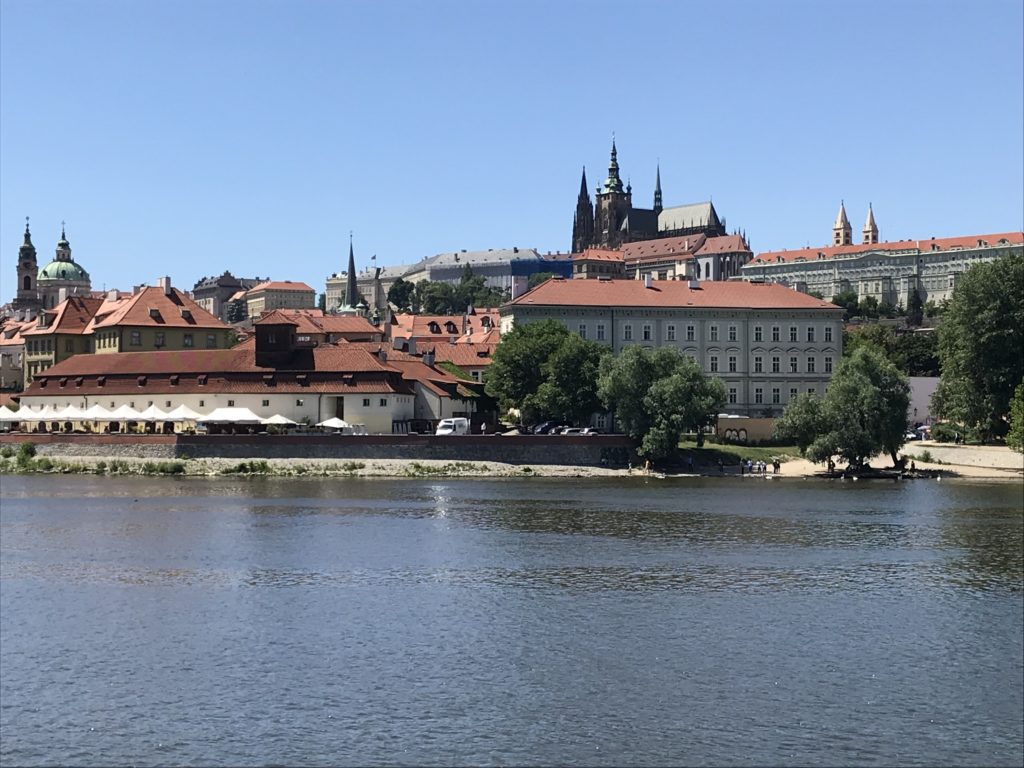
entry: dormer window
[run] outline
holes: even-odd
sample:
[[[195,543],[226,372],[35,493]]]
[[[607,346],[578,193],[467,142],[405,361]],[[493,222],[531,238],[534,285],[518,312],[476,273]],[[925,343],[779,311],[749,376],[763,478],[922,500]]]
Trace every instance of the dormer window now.
[[[177,374],[172,374],[170,377],[170,385],[175,386],[179,385],[180,376]]]
[[[150,318],[155,319],[160,319],[161,316],[159,308],[149,308],[149,314]]]
[[[198,385],[205,386],[208,381],[208,374],[200,374],[197,378]]]
[[[65,387],[65,386],[67,382],[67,378],[65,377],[61,377],[58,381],[59,387],[61,388]]]
[[[137,383],[139,387],[142,387],[146,385],[147,381],[147,377],[143,375],[144,376],[138,376],[137,379]]]
[[[76,387],[80,387],[83,385],[84,381],[84,377],[80,376],[75,379],[75,383]]]
[[[98,376],[97,379],[97,386],[102,387],[105,385],[106,381],[106,376]]]

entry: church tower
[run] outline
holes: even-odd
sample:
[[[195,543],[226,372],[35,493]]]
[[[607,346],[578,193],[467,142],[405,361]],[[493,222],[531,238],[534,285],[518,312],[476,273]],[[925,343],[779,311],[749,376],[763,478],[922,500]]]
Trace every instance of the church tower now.
[[[594,232],[594,210],[589,196],[586,175],[584,166],[573,226],[572,243],[571,252],[580,253],[592,244]]]
[[[852,229],[848,219],[843,201],[841,201],[841,205],[833,228],[833,235],[832,246],[852,245]]]
[[[28,217],[26,217],[26,226],[23,243],[19,250],[17,272],[17,290],[13,305],[14,309],[40,309],[42,305],[38,292],[37,277],[38,271],[36,250],[31,240]]]
[[[601,247],[618,248],[622,241],[621,225],[626,220],[631,208],[631,190],[624,189],[619,173],[616,145],[613,138],[608,176],[596,194],[595,215],[595,239]]]
[[[870,202],[866,221],[862,232],[863,238],[862,242],[865,244],[877,244],[879,241],[879,235],[878,228],[875,222],[872,209]]]
[[[656,184],[654,194],[654,201],[653,210],[655,215],[660,214],[663,209],[662,192],[660,178],[660,162],[657,167],[656,176]]]

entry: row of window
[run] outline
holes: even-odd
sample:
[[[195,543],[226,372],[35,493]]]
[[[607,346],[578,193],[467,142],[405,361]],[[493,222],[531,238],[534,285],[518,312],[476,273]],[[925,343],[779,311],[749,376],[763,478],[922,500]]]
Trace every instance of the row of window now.
[[[754,404],[758,405],[762,404],[766,404],[765,395],[765,389],[762,387],[754,387]],[[782,388],[778,387],[773,387],[770,392],[771,404],[782,404]],[[738,403],[738,388],[734,387],[728,387],[728,403],[734,405]],[[792,386],[788,391],[788,398],[787,402],[791,401],[797,397],[799,393],[798,388]],[[816,387],[807,387],[807,393],[813,395],[817,394]]]
[[[653,324],[645,323],[640,328],[640,341],[653,341]],[[632,324],[625,322],[622,326],[622,341],[634,341],[634,329]],[[729,325],[726,330],[726,340],[733,342],[738,340],[739,329],[737,325]],[[814,343],[818,340],[816,326],[806,326],[805,331],[805,341]],[[677,327],[674,323],[665,326],[666,341],[677,341]],[[696,341],[696,325],[685,325],[685,341]],[[713,342],[720,341],[718,325],[711,325],[708,329],[708,341]],[[596,326],[596,341],[606,341],[606,325],[599,322]],[[765,327],[758,325],[753,330],[755,343],[765,341]],[[782,342],[782,328],[778,326],[771,326],[771,342]],[[788,341],[799,342],[799,328],[791,325],[788,329]],[[823,342],[833,342],[833,326],[827,324],[823,330]],[[578,327],[579,334],[585,340],[588,336],[588,325],[581,323]]]
[[[807,356],[805,373],[817,373],[817,359],[813,356]],[[709,360],[709,371],[713,373],[720,372],[719,361],[719,355],[710,355]],[[763,356],[754,356],[754,374],[765,373]],[[737,372],[737,356],[727,356],[727,372],[732,373]],[[771,373],[781,373],[781,358],[774,355],[771,359]],[[794,356],[789,358],[789,373],[800,373],[798,367],[799,359]],[[823,373],[832,373],[833,365],[833,356],[825,356]]]
[[[52,338],[36,340],[28,340],[27,345],[27,351],[34,354],[54,351],[54,342]],[[96,339],[97,348],[111,347],[116,345],[116,336],[106,334]],[[129,346],[142,346],[142,341],[140,331],[130,331]],[[166,347],[166,337],[164,332],[156,332],[154,336],[154,347]],[[194,333],[184,333],[182,342],[184,348],[191,348],[195,346]],[[217,348],[217,335],[209,332],[206,336],[206,349]],[[65,352],[74,352],[74,340],[70,338],[65,338]]]
[[[387,407],[388,403],[388,398],[379,398],[379,407]],[[363,407],[370,407],[371,402],[371,398],[363,398]],[[304,399],[300,398],[294,402],[297,407],[304,407]],[[265,408],[270,406],[270,399],[262,399],[261,406]],[[229,399],[227,402],[227,407],[235,407],[236,403],[234,399]],[[198,407],[205,407],[205,400],[201,399],[198,402]],[[110,401],[109,409],[115,409],[115,401]],[[172,401],[168,400],[165,403],[165,407],[172,407]],[[130,400],[129,407],[135,408],[135,402]],[[153,401],[148,401],[149,406],[153,405]]]

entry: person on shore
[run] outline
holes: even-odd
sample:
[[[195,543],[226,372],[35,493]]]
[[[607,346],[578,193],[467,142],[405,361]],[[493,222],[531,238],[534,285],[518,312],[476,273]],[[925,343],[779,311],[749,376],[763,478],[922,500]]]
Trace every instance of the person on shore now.
[[[687,466],[689,474],[693,474],[694,464],[692,455],[687,456]]]
[[[724,475],[724,462],[720,457],[717,461],[720,473]]]

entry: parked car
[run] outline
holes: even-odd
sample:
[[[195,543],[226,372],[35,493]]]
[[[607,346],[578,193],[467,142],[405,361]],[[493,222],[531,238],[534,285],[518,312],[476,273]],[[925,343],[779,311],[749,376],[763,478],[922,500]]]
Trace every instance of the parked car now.
[[[560,434],[567,435],[579,435],[583,433],[583,429],[576,427],[567,427],[562,430]]]
[[[558,427],[558,422],[549,420],[540,423],[533,428],[533,434],[541,435],[550,433]]]
[[[911,431],[906,433],[904,437],[905,441],[912,441],[919,440],[922,438],[917,432]]]
[[[586,427],[581,430],[581,434],[588,435],[593,435],[602,434],[601,430],[593,427]]]
[[[435,434],[438,435],[464,435],[469,434],[469,419],[462,417],[443,419],[438,423]]]

